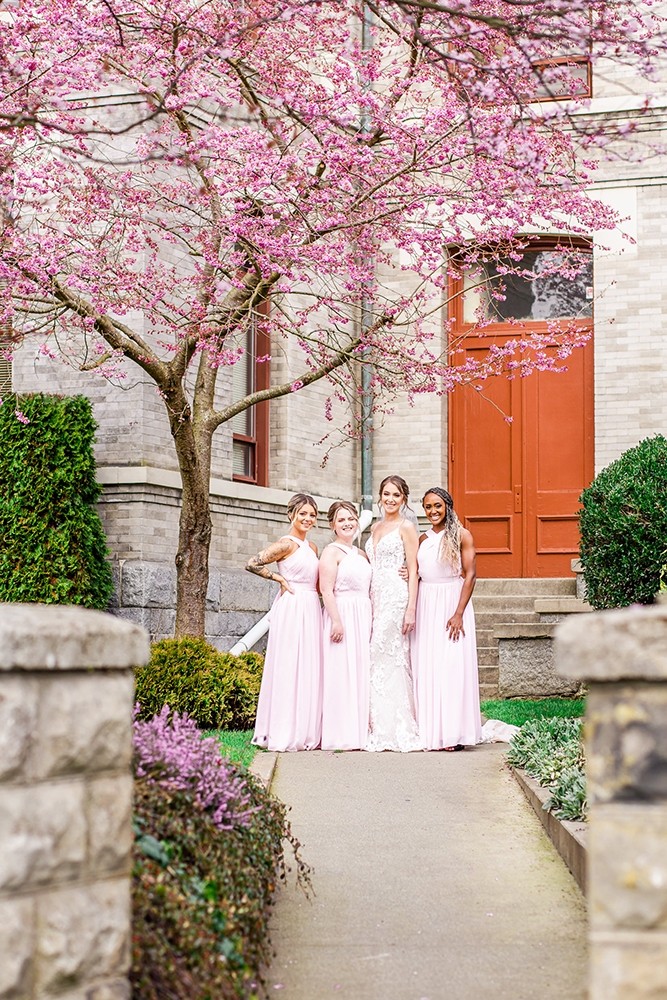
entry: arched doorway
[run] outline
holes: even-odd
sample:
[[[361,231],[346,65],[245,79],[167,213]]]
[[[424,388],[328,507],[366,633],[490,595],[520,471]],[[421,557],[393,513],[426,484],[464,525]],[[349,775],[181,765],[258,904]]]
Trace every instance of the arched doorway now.
[[[475,539],[480,577],[559,577],[571,575],[571,559],[578,554],[578,498],[594,473],[593,347],[592,336],[584,347],[578,348],[566,359],[567,372],[542,371],[510,380],[500,375],[454,390],[449,400],[449,484],[457,507]],[[534,242],[521,265],[531,270],[533,277],[498,275],[497,262],[486,265],[486,306],[464,277],[452,284],[452,313],[457,350],[452,359],[455,364],[484,357],[490,348],[520,335],[514,320],[520,320],[526,332],[548,333],[550,319],[572,318],[592,332],[592,261],[574,281],[540,279],[539,270],[549,271],[549,255],[556,253],[554,245]],[[486,308],[488,325],[479,330],[472,314]],[[497,280],[505,283],[502,301],[487,293]]]

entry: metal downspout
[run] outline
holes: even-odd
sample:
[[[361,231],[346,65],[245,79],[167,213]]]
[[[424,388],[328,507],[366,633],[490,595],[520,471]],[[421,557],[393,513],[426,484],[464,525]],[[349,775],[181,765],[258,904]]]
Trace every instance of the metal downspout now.
[[[373,425],[373,392],[372,383],[373,371],[369,363],[363,363],[361,375],[361,510],[372,510],[373,502],[373,443],[372,439]],[[364,2],[362,25],[362,51],[369,51],[372,45],[371,26],[371,12]],[[361,301],[361,315],[360,319],[362,331],[369,328],[371,321],[371,306],[368,296],[364,290]],[[370,124],[366,110],[362,109],[360,129],[363,134],[369,129]]]

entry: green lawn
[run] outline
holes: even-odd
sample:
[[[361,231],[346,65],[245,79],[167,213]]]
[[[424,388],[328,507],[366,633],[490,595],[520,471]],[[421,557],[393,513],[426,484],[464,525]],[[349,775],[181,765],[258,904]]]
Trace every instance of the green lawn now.
[[[521,726],[525,722],[532,719],[559,717],[581,717],[585,711],[585,699],[549,698],[525,700],[521,699],[501,700],[489,700],[481,702],[481,711],[488,719],[497,719],[510,724]]]
[[[217,738],[220,744],[221,752],[231,760],[244,766],[249,766],[259,748],[251,744],[253,730],[241,731],[228,731],[220,730],[210,732],[206,734]]]

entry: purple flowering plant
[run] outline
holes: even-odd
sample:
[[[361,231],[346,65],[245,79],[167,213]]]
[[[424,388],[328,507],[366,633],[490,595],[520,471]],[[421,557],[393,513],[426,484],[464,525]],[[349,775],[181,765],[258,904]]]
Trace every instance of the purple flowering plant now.
[[[204,737],[195,722],[186,714],[172,713],[167,704],[152,719],[145,721],[138,718],[139,708],[138,704],[135,708],[134,730],[135,776],[157,782],[167,788],[189,794],[198,808],[209,814],[214,824],[220,829],[230,829],[240,826],[247,826],[255,808],[251,806],[248,790],[242,774],[235,765],[222,756],[217,740],[213,737]]]

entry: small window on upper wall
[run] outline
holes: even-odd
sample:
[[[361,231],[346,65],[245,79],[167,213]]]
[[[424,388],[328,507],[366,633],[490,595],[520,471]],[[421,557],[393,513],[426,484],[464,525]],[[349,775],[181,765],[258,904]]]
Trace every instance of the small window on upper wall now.
[[[566,56],[545,60],[536,61],[533,65],[534,85],[529,96],[529,101],[557,101],[592,96],[592,75],[590,62],[586,56]]]
[[[563,251],[545,249],[526,251],[519,262],[509,259],[487,261],[465,275],[463,283],[463,323],[487,322],[502,323],[512,320],[527,322],[536,322],[559,319],[588,319],[592,317],[593,290],[593,254],[579,250],[573,263],[577,273],[570,275],[555,271],[563,261]],[[508,267],[525,273],[506,273]]]

